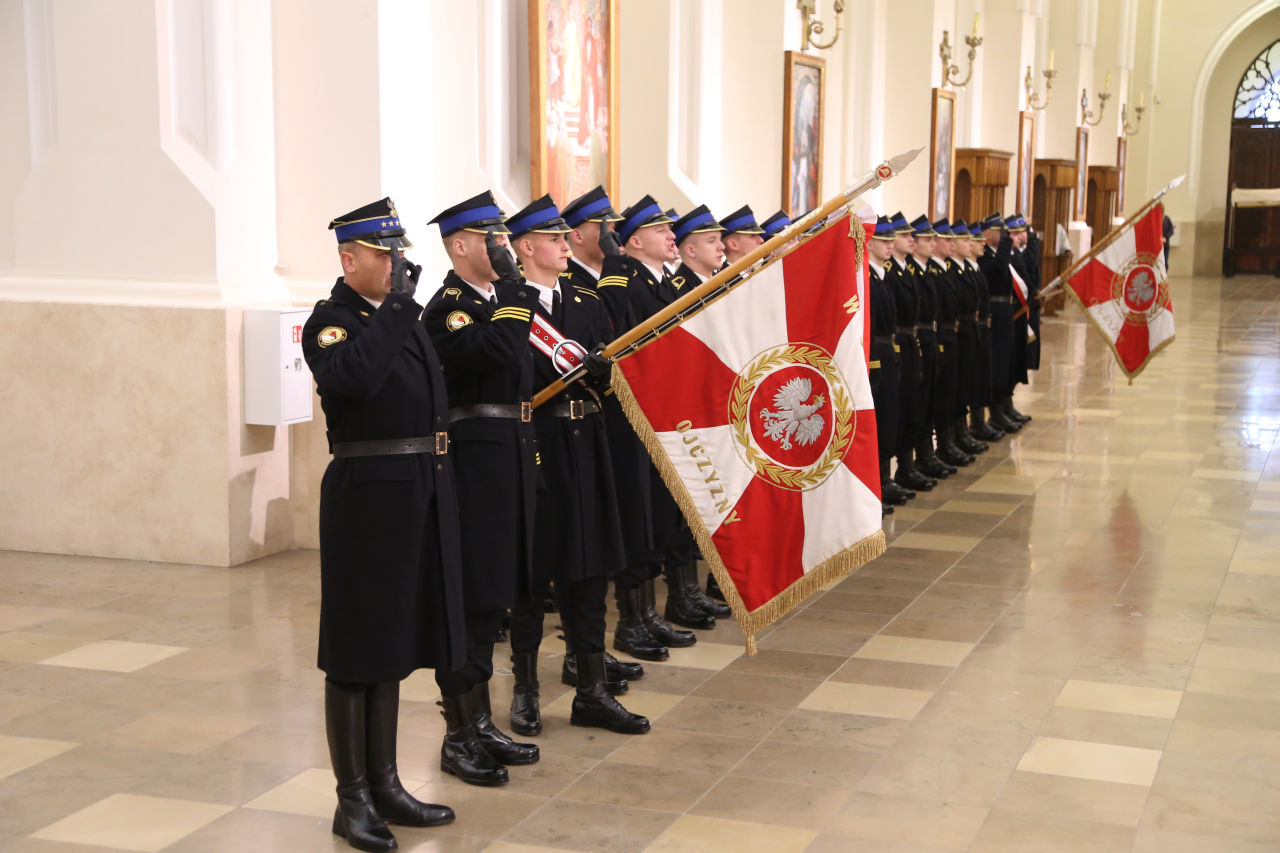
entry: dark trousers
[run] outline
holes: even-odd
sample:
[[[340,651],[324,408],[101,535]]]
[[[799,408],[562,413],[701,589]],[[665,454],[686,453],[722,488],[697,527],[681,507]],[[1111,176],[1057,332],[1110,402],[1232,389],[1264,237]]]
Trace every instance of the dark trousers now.
[[[621,590],[637,589],[649,579],[656,578],[660,573],[660,561],[656,562],[657,570],[655,568],[654,550],[647,549],[640,551],[627,551],[623,567],[614,573],[614,582],[617,588]]]
[[[559,578],[555,579],[555,590],[561,624],[565,630],[568,652],[575,654],[604,652],[607,579],[604,575],[575,581]],[[510,633],[512,652],[517,653],[530,653],[538,651],[543,635],[544,603],[549,585],[544,583],[534,590],[531,597],[518,603],[512,610]]]
[[[466,661],[461,669],[446,673],[438,668],[435,672],[435,679],[444,697],[462,696],[476,686],[489,681],[493,673],[493,654],[494,642],[505,611],[501,610],[467,610],[465,614],[467,650]]]

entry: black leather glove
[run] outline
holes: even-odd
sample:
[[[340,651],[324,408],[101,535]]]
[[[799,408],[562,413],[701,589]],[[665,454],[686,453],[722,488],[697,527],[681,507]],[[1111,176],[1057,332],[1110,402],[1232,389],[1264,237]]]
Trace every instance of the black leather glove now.
[[[1012,250],[1012,237],[1007,230],[1002,230],[1001,235],[997,249],[997,252],[1001,254],[1009,254]]]
[[[413,263],[401,254],[398,249],[393,247],[391,251],[392,260],[391,281],[391,292],[398,293],[411,297],[415,294],[422,270],[421,266]]]
[[[1037,310],[1041,308],[1042,302],[1039,296],[1033,296],[1028,300],[1029,308]]]
[[[620,246],[617,233],[611,229],[607,228],[606,224],[602,221],[600,233],[598,240],[598,245],[601,251],[606,257],[620,254]]]
[[[520,274],[510,250],[499,244],[491,231],[487,232],[485,239],[486,250],[488,258],[498,279],[519,280]]]
[[[583,361],[584,366],[590,376],[595,380],[608,379],[611,375],[613,361],[609,358],[602,355],[603,344],[586,355]]]

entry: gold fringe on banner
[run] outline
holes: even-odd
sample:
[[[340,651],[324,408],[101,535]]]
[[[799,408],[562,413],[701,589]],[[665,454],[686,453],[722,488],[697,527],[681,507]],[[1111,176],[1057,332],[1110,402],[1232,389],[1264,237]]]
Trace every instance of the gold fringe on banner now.
[[[749,611],[743,602],[693,499],[619,367],[615,363],[612,374],[612,388],[624,413],[637,433],[689,524],[705,560],[720,586],[739,626],[746,638],[745,645],[746,654],[751,657],[757,653],[754,635],[777,620],[818,590],[885,552],[886,546],[883,530],[879,530],[823,562],[761,606]]]

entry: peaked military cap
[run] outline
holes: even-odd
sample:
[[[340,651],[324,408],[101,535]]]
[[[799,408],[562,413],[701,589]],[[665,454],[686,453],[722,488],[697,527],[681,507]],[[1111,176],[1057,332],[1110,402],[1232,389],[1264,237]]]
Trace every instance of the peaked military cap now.
[[[666,215],[673,223],[681,217],[674,208],[667,208],[664,212]]]
[[[937,232],[933,229],[932,224],[926,216],[922,215],[911,222],[912,233],[914,237],[927,236],[936,236]]]
[[[769,239],[782,231],[791,225],[792,221],[784,211],[780,210],[760,224],[764,233],[765,239]]]
[[[892,221],[889,217],[883,216],[878,216],[872,239],[891,241],[896,237]]]
[[[724,231],[705,205],[699,205],[677,220],[673,226],[674,233],[678,244],[694,233],[720,232]]]
[[[1026,230],[1027,226],[1024,220],[1023,221],[1019,215],[1015,214],[1005,218],[1004,223],[1005,227],[1011,232]]]
[[[441,236],[445,237],[459,230],[465,230],[475,232],[510,233],[504,222],[503,213],[496,203],[491,191],[487,190],[443,211],[427,223],[440,226]]]
[[[1004,225],[1004,218],[998,211],[992,213],[981,222],[981,229],[986,230],[996,228],[1002,228]]]
[[[976,223],[969,227],[969,233],[974,240],[984,240],[983,233],[983,225]]]
[[[1015,212],[1015,216],[1017,219],[1019,226],[1023,228],[1030,228],[1030,224],[1023,214],[1020,212]]]
[[[567,225],[571,228],[575,228],[588,221],[596,221],[600,222],[611,221],[621,221],[622,217],[615,211],[610,200],[602,186],[598,186],[573,200],[562,210],[562,215]]]
[[[763,229],[757,224],[754,214],[749,205],[744,206],[720,220],[720,224],[727,234],[737,233],[764,234]]]
[[[969,234],[969,225],[962,219],[956,219],[951,224],[952,233],[956,236],[964,236]]]
[[[913,229],[906,219],[903,213],[899,211],[889,217],[892,226],[894,230],[895,234],[909,234],[913,233]]]
[[[656,201],[649,194],[644,197],[623,211],[621,224],[617,228],[620,240],[624,245],[638,229],[644,227],[671,223],[671,220]]]
[[[527,233],[539,233],[562,234],[571,230],[548,193],[535,200],[521,210],[509,217],[506,224],[513,236],[518,237]]]
[[[393,201],[388,197],[372,203],[331,220],[328,227],[334,231],[338,243],[355,242],[378,250],[389,250],[393,247],[402,250],[412,248],[411,242],[407,239]]]
[[[933,223],[932,227],[937,236],[948,238],[954,237],[951,226],[947,218],[945,217]]]

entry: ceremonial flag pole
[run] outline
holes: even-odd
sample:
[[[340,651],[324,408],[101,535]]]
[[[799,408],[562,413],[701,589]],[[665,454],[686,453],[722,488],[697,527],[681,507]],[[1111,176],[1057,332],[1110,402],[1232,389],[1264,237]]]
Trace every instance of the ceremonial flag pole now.
[[[882,163],[857,182],[764,243],[759,247],[633,328],[619,335],[601,353],[606,357],[616,359],[629,355],[703,309],[715,298],[749,278],[754,267],[836,213],[843,213],[860,195],[897,175],[910,164],[923,149],[918,148],[900,154]],[[584,374],[585,368],[580,367],[565,374],[539,391],[532,399],[535,408],[551,399]]]
[[[1057,277],[1042,289],[1038,295],[1042,299],[1059,288],[1098,254],[1109,246],[1129,229],[1169,192],[1181,185],[1185,179],[1185,174],[1176,178],[1158,192],[1136,212],[1128,217],[1119,227],[1115,229],[1064,272],[1060,273]],[[1026,314],[1029,309],[1025,303],[1015,315],[1015,319]]]

